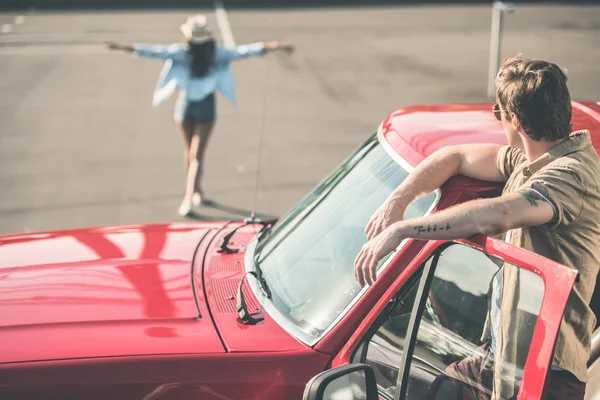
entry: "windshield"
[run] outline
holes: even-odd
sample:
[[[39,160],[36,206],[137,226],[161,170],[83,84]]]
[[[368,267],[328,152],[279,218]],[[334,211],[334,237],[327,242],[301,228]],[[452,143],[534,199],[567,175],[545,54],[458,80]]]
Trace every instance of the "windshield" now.
[[[365,227],[370,217],[389,195],[408,175],[409,171],[392,158],[378,142],[375,134],[327,178],[287,216],[279,221],[269,232],[261,237],[255,251],[254,262],[260,266],[272,294],[272,304],[276,312],[285,318],[283,325],[292,328],[294,334],[308,342],[312,342],[331,326],[356,298],[361,289],[354,276],[354,260],[362,246],[366,243]],[[404,218],[411,218],[423,215],[431,210],[437,199],[437,192],[433,192],[411,203]],[[378,265],[380,269],[386,262],[389,256]]]

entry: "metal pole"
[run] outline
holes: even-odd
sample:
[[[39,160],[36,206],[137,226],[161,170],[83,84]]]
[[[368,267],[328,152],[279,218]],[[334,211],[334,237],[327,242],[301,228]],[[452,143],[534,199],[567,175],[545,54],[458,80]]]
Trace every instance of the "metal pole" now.
[[[502,38],[503,18],[505,13],[514,11],[515,7],[513,3],[504,3],[500,1],[494,1],[493,5],[490,44],[490,53],[488,75],[488,82],[487,95],[490,99],[494,97],[495,93],[495,85],[494,81],[498,71],[500,62],[500,54]]]

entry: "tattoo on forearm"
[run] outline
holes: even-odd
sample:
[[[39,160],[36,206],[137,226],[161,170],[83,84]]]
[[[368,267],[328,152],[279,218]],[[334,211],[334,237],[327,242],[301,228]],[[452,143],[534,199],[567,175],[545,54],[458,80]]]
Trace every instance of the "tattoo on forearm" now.
[[[415,226],[413,230],[417,231],[417,235],[419,235],[424,232],[429,232],[431,231],[436,232],[439,230],[441,231],[446,230],[450,230],[452,226],[448,222],[445,226],[441,226],[439,228],[436,223],[432,228],[431,225],[423,225]]]
[[[522,195],[530,204],[533,207],[538,207],[538,203],[537,201],[538,199],[536,195],[529,191],[525,190],[519,190],[518,193]]]

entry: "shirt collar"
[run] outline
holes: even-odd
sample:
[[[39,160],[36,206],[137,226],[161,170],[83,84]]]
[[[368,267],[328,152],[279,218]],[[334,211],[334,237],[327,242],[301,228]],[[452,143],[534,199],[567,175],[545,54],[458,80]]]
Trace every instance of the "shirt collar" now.
[[[590,134],[588,130],[580,130],[570,134],[569,137],[556,145],[534,161],[526,166],[523,171],[526,176],[529,176],[535,173],[553,161],[561,157],[576,151],[582,150],[592,144]]]

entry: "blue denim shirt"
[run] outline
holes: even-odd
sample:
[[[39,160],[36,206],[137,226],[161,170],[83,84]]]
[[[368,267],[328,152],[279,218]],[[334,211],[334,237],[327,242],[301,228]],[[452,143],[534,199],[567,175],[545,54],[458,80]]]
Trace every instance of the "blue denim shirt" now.
[[[199,78],[192,78],[187,60],[187,45],[182,43],[165,46],[155,46],[140,44],[134,44],[133,56],[154,58],[166,60],[155,88],[152,104],[156,106],[171,96],[175,90],[181,90],[189,101],[199,101],[217,90],[232,103],[236,103],[236,97],[233,76],[230,66],[231,61],[252,56],[262,55],[265,51],[264,42],[255,43],[237,46],[233,48],[228,48],[217,46],[215,52],[215,64],[206,76]]]

